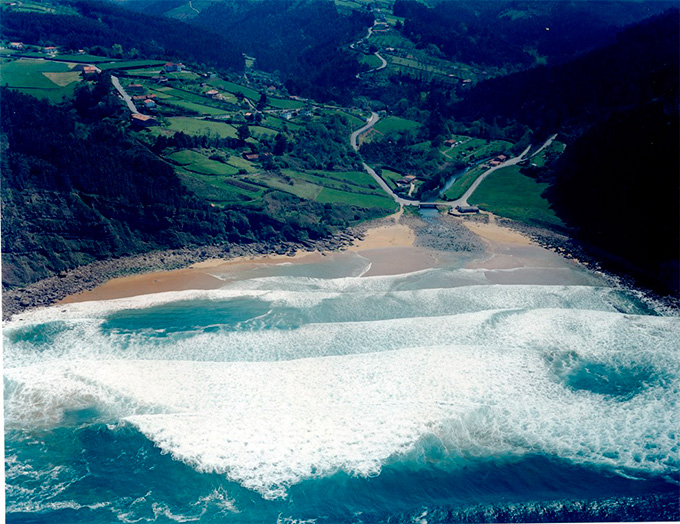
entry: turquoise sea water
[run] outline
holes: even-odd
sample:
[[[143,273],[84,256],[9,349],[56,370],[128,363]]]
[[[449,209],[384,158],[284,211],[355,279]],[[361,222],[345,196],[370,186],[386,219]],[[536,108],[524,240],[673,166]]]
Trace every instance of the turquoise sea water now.
[[[543,271],[464,269],[456,265],[395,276],[360,277],[369,269],[366,258],[348,254],[315,264],[288,264],[219,275],[226,285],[220,290],[179,292],[112,301],[75,304],[25,314],[4,326],[4,391],[7,522],[158,522],[313,523],[678,520],[678,411],[680,364],[680,317],[656,310],[633,292],[616,289],[574,269],[552,267]],[[546,284],[545,271],[571,285]]]

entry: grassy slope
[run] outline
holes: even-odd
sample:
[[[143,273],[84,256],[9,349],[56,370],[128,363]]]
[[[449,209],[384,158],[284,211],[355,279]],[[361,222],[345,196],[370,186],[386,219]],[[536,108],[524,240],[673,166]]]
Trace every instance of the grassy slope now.
[[[201,120],[188,117],[168,117],[169,125],[169,129],[175,131],[180,131],[193,136],[211,133],[222,138],[235,138],[237,135],[236,129],[232,126],[228,124],[206,120]]]
[[[549,184],[537,182],[533,179],[522,174],[518,166],[510,166],[496,171],[489,175],[470,198],[470,203],[502,216],[523,222],[547,226],[556,226],[560,227],[564,225],[549,206],[548,201],[540,196]]]
[[[374,128],[378,131],[385,134],[393,133],[397,133],[409,130],[416,130],[421,124],[417,122],[403,118],[394,116],[390,116],[378,121]]]

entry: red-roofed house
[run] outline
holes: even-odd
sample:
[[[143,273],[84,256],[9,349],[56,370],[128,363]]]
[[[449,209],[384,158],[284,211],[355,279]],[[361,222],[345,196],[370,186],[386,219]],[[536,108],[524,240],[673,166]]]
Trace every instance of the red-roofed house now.
[[[149,127],[157,124],[156,119],[150,116],[136,113],[131,114],[132,124],[137,127]]]
[[[167,72],[181,72],[184,67],[184,65],[180,63],[173,63],[169,62],[164,65],[164,71]]]

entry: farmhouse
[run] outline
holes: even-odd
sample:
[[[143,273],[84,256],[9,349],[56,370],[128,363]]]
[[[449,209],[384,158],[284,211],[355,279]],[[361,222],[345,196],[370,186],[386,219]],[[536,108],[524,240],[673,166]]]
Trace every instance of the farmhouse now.
[[[50,55],[52,55],[57,54],[58,50],[59,49],[55,46],[48,46],[43,48],[43,53]]]
[[[146,99],[145,99],[143,103],[146,108],[149,109],[154,109],[156,108],[156,104],[154,100],[148,98]]]
[[[95,66],[89,65],[84,65],[82,68],[82,73],[83,77],[85,77],[98,74],[100,71]]]
[[[130,83],[127,87],[127,90],[134,93],[142,93],[146,90],[145,89],[143,85],[134,83]]]
[[[24,44],[21,42],[12,42],[9,44],[9,48],[12,49],[17,50],[21,50],[24,48]]]
[[[147,115],[143,115],[139,113],[133,113],[131,116],[133,126],[141,128],[149,127],[157,124],[156,119],[152,117]]]
[[[219,95],[219,91],[218,91],[214,89],[207,91],[205,94],[210,97],[215,98]]]
[[[184,65],[180,63],[173,63],[169,62],[164,65],[164,71],[167,72],[180,72],[184,69]]]
[[[243,158],[247,160],[252,162],[258,160],[259,158],[259,154],[252,152],[248,153],[243,153]]]

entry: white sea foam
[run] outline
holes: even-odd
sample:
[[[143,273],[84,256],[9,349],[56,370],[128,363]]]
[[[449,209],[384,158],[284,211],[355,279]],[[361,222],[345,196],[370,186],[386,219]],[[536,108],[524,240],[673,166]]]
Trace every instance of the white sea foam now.
[[[130,422],[167,453],[201,471],[219,472],[268,497],[283,496],[287,487],[306,478],[329,475],[340,470],[360,475],[376,475],[387,460],[408,455],[422,438],[435,434],[453,460],[530,453],[543,453],[581,463],[664,473],[678,470],[675,414],[678,407],[678,346],[675,340],[668,342],[668,319],[628,318],[630,329],[611,344],[612,321],[622,315],[600,313],[594,320],[588,311],[589,330],[577,322],[578,312],[552,317],[555,327],[543,327],[534,311],[496,319],[492,337],[484,338],[484,322],[470,330],[482,334],[483,343],[472,345],[453,344],[331,357],[302,358],[281,362],[215,362],[111,360],[62,361],[7,370],[6,379],[14,386],[9,390],[6,414],[9,425],[29,422],[18,413],[55,422],[65,411],[95,406],[112,417]],[[647,385],[636,396],[623,399],[570,388],[560,381],[545,354],[568,351],[615,368],[647,363],[666,372],[665,382]],[[413,324],[398,333],[379,322],[384,336],[403,339]],[[656,339],[652,347],[641,347],[640,330]],[[581,332],[571,340],[563,340],[574,328]],[[520,332],[531,332],[520,341],[514,340]]]
[[[70,424],[69,413],[87,412],[95,419],[132,424],[165,452],[201,471],[219,472],[267,497],[283,497],[288,487],[302,480],[342,471],[365,476],[378,474],[387,461],[408,460],[429,437],[438,440],[452,464],[480,457],[498,457],[542,453],[578,463],[601,465],[626,472],[678,473],[677,422],[680,368],[679,318],[636,315],[638,309],[612,289],[554,286],[473,286],[454,288],[409,289],[418,279],[433,277],[428,271],[406,276],[324,280],[298,278],[285,281],[259,279],[216,291],[186,292],[63,307],[33,313],[7,325],[5,355],[5,414],[7,427],[47,427]],[[153,336],[146,332],[105,329],[108,314],[125,309],[139,309],[197,299],[216,303],[243,298],[268,304],[258,321],[293,312],[300,322],[285,329],[225,329]],[[641,369],[636,386],[621,393],[607,390],[589,375],[591,368],[610,377]],[[49,322],[56,323],[47,345],[20,333],[35,326],[43,335]],[[582,371],[587,377],[582,383],[571,382]]]

